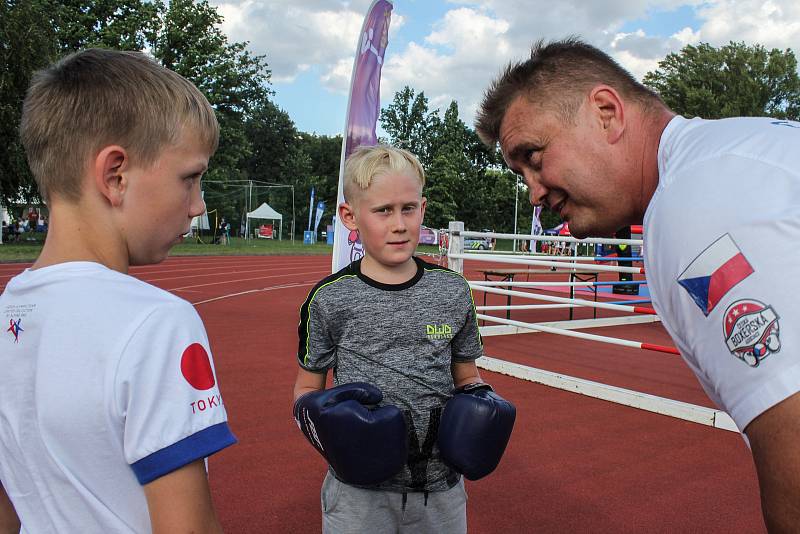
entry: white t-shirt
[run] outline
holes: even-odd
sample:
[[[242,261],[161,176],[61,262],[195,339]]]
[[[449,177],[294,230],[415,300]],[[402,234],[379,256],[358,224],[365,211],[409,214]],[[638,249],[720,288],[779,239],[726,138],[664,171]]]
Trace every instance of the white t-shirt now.
[[[658,152],[659,183],[644,218],[645,268],[654,306],[664,325],[709,396],[732,417],[742,431],[755,417],[800,390],[800,306],[797,302],[796,278],[800,271],[800,123],[766,118],[741,118],[710,121],[675,117],[663,131]]]
[[[199,316],[189,303],[155,287],[92,262],[72,262],[24,272],[10,281],[0,299],[0,310],[5,324],[0,341],[0,476],[22,522],[24,532],[151,532],[150,520],[142,485],[193,461],[204,458],[234,443],[216,380],[207,337]]]

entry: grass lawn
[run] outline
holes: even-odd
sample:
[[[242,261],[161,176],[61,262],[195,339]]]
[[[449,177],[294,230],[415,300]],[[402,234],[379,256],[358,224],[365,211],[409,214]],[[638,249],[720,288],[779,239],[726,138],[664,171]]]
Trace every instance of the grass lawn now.
[[[230,245],[218,245],[196,242],[186,242],[173,248],[170,254],[172,256],[219,255],[324,255],[332,253],[332,246],[324,243],[316,243],[312,245],[304,245],[302,239],[288,240],[255,239],[247,240],[237,238],[230,238]],[[5,243],[0,246],[0,262],[29,262],[35,260],[41,249],[43,242],[43,234],[24,234],[21,241],[14,243]],[[438,247],[422,245],[417,249],[421,252],[432,253],[438,253]]]

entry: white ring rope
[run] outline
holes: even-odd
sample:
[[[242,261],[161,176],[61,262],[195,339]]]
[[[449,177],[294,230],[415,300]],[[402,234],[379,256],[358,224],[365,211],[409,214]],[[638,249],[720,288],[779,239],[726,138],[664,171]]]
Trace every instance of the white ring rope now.
[[[476,310],[481,311],[494,311],[517,310],[546,309],[558,309],[579,308],[583,305],[575,304],[537,304],[535,305],[505,305],[507,306],[500,305],[496,306],[490,305],[484,305],[476,306]]]
[[[603,265],[592,265],[588,270],[586,264],[572,263],[568,263],[556,261],[550,261],[530,260],[523,258],[514,258],[498,255],[479,255],[467,253],[450,253],[447,257],[458,259],[467,259],[477,261],[527,265],[550,267],[554,267],[558,269],[567,269],[577,271],[579,275],[581,271],[613,272],[624,273],[643,274],[645,269],[637,267],[626,267]]]
[[[656,311],[651,308],[636,306],[631,306],[590,301],[580,299],[557,297],[535,293],[501,289],[483,286],[478,286],[470,282],[469,286],[473,289],[484,292],[508,296],[517,296],[523,298],[557,303],[570,304],[577,304],[589,307],[634,313],[655,315]]]
[[[643,240],[639,239],[592,238],[579,239],[569,236],[556,236],[534,235],[495,233],[489,232],[461,231],[457,233],[451,232],[451,236],[458,235],[467,238],[490,238],[515,240],[554,241],[583,244],[607,244],[611,245],[618,244],[625,244],[635,246],[643,246]]]
[[[638,281],[606,282],[546,282],[528,281],[524,282],[508,281],[468,281],[477,286],[500,287],[523,287],[536,288],[540,286],[545,287],[558,286],[575,287],[587,287],[605,285],[641,285],[646,284],[646,281]]]
[[[574,320],[545,324],[534,324],[478,313],[477,319],[498,325],[481,327],[482,335],[503,335],[525,331],[542,332],[609,344],[678,355],[679,351],[674,347],[620,339],[577,331],[578,328],[590,328],[640,322],[649,318],[658,321],[654,309],[538,295],[527,292],[500,289],[500,287],[512,287],[542,289],[557,286],[575,287],[609,285],[598,281],[562,282],[516,282],[512,281],[468,281],[472,290],[503,295],[535,299],[561,303],[540,305],[478,306],[476,311],[573,308],[579,305],[649,314],[588,320]],[[484,356],[478,364],[481,368],[593,397],[607,400],[649,411],[732,431],[738,430],[726,412],[568,376]],[[643,269],[577,263],[594,259],[562,256],[539,261],[537,256],[525,253],[510,258],[494,251],[475,251],[465,254],[463,248],[463,237],[484,237],[503,239],[579,243],[643,245],[642,240],[598,239],[577,240],[571,237],[559,236],[541,236],[463,231],[463,222],[452,222],[450,226],[449,258],[453,258],[452,267],[463,273],[463,260],[490,261],[505,263],[554,267],[553,271],[577,274],[581,272],[621,272],[645,274]],[[630,280],[625,283],[641,285],[647,282]],[[633,261],[623,257],[616,261]],[[526,258],[537,258],[534,262]]]
[[[571,330],[551,327],[540,324],[527,323],[484,314],[477,314],[477,318],[482,320],[514,326],[521,328],[588,340],[628,347],[632,348],[656,351],[679,355],[679,352],[673,347],[669,347],[635,341],[626,340]]]

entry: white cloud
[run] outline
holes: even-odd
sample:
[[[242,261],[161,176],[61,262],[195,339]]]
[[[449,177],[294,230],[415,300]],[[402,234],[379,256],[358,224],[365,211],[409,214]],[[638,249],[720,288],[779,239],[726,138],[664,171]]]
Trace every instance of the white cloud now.
[[[331,82],[331,88],[342,90],[339,81],[340,63],[344,60],[352,64],[353,56],[366,9],[370,4],[369,0],[346,2],[331,0],[316,0],[297,2],[290,0],[274,0],[267,2],[252,0],[211,0],[225,19],[221,27],[231,41],[249,41],[251,50],[258,54],[265,54],[275,82],[292,82],[297,75],[313,66],[317,66],[325,83]],[[393,17],[392,24],[395,29],[403,24],[402,18]]]
[[[567,0],[447,0],[450,9],[421,36],[403,43],[396,39],[399,28],[412,18],[403,2],[396,2],[392,15],[389,44],[383,69],[381,92],[384,105],[406,84],[427,94],[431,107],[444,110],[452,99],[458,101],[462,119],[471,124],[484,89],[508,61],[525,59],[533,41],[576,35],[606,51],[639,78],[655,67],[666,54],[680,50],[685,45],[705,41],[717,46],[732,40],[800,51],[800,0]],[[370,0],[305,0],[298,2],[291,0],[213,0],[225,18],[223,29],[233,41],[249,40],[254,53],[266,54],[275,81],[291,82],[301,73],[313,68],[322,86],[337,93],[347,92],[358,33]],[[685,27],[671,35],[651,35],[640,29],[621,31],[631,20],[644,20],[656,13],[681,7],[691,6],[699,23],[696,27]]]
[[[749,44],[758,43],[770,48],[783,48],[792,47],[796,53],[800,50],[800,3],[796,0],[716,0],[699,9],[697,14],[706,21],[700,29],[700,39],[717,46],[726,44],[730,41],[743,41]]]

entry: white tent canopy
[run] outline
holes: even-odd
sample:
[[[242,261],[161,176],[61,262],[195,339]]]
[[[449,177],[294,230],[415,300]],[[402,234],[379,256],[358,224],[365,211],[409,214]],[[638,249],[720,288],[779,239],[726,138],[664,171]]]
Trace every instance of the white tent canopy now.
[[[248,227],[250,219],[262,219],[275,220],[279,221],[279,239],[282,239],[282,215],[277,212],[265,202],[260,205],[257,209],[251,212],[247,213]],[[249,233],[249,227],[248,229],[248,235]]]
[[[207,208],[202,215],[193,218],[191,224],[191,228],[194,230],[210,230]],[[201,193],[202,198],[204,199],[204,190]]]
[[[208,212],[206,210],[201,216],[197,216],[192,219],[191,226],[192,229],[209,230],[210,228],[208,216]]]

